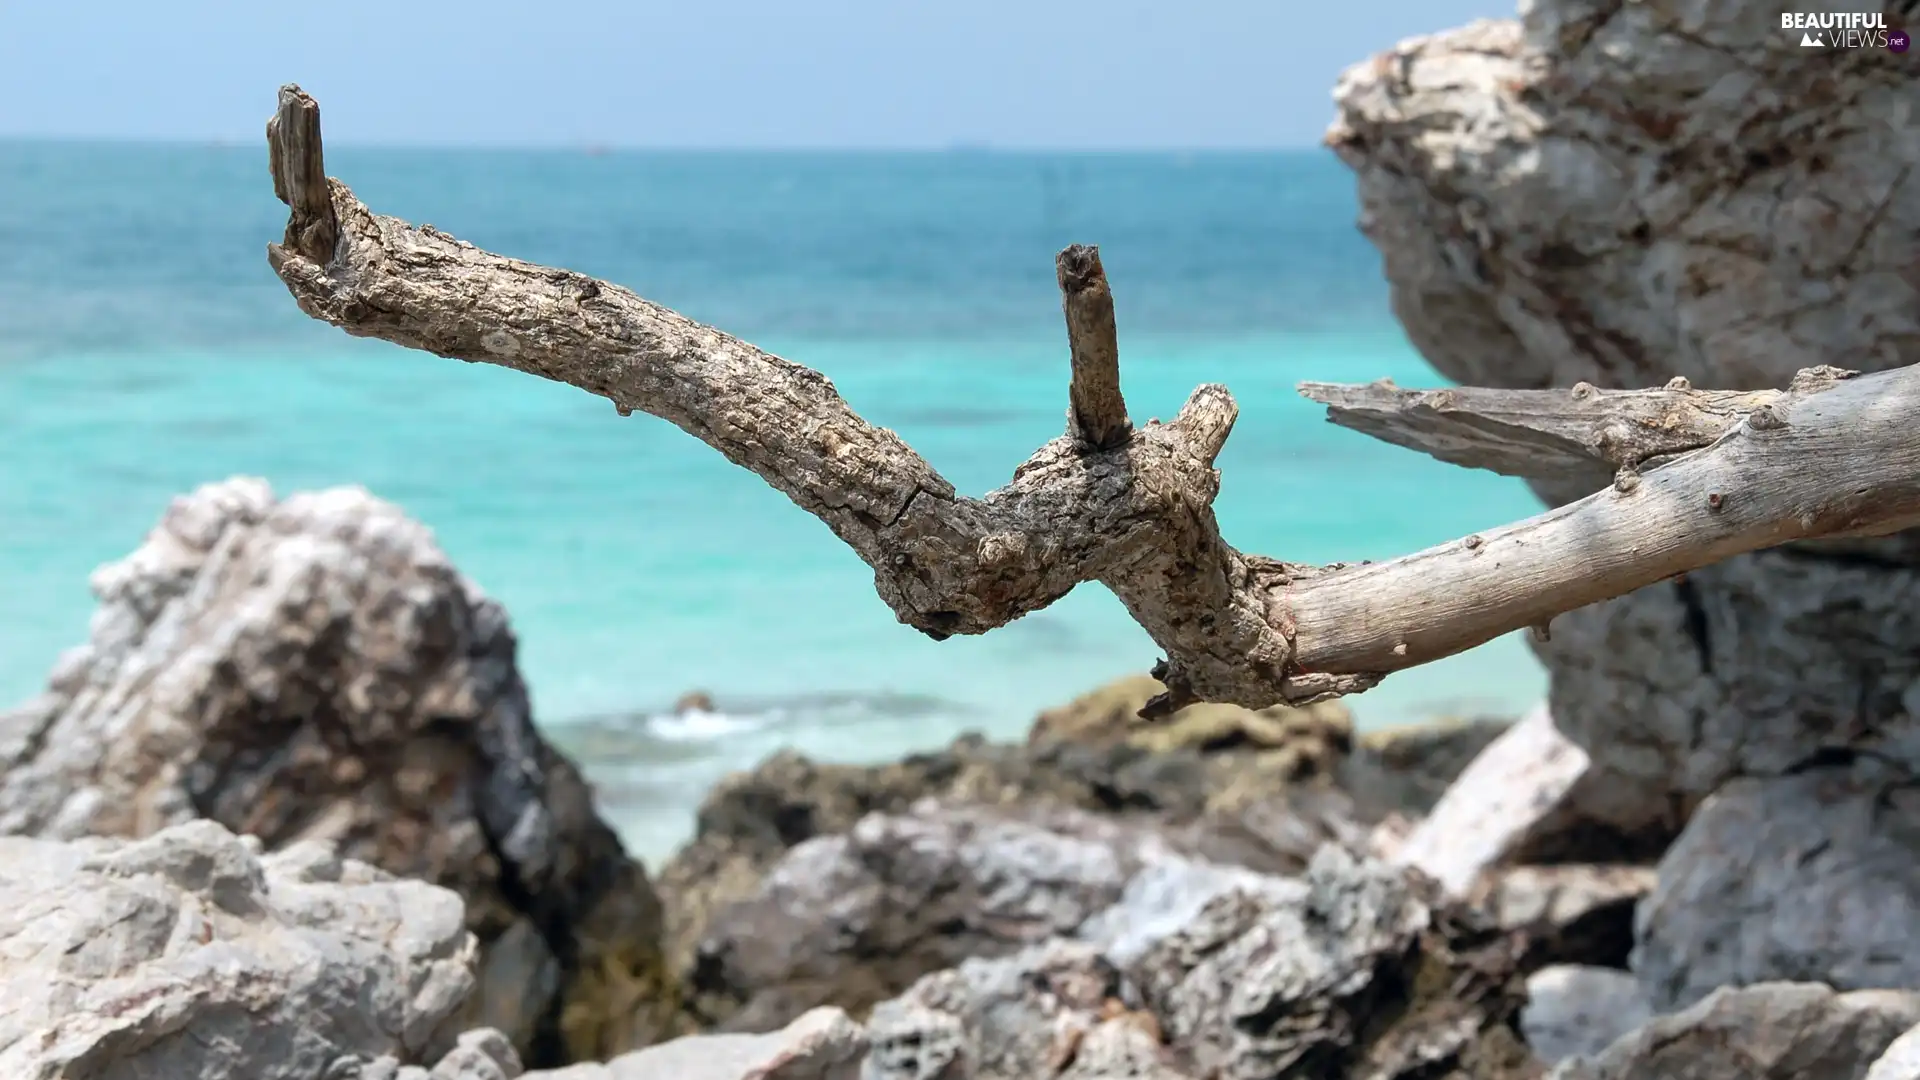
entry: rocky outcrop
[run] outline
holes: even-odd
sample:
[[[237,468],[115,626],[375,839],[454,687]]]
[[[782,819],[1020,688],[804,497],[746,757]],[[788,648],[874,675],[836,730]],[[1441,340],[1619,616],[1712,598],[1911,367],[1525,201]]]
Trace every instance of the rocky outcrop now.
[[[1556,964],[1580,964],[1625,968],[1634,947],[1637,906],[1656,889],[1657,875],[1653,868],[1627,865],[1562,864],[1545,866],[1523,866],[1497,870],[1485,877],[1469,899],[1503,929],[1525,934],[1524,966],[1529,970]]]
[[[1639,940],[1633,963],[1654,1005],[1663,1011],[1692,1004],[1719,987],[1776,981],[1820,981],[1843,989],[1920,988],[1920,793],[1906,772],[1871,760],[1773,779],[1736,780],[1707,800],[1660,865],[1658,888],[1641,910]]]
[[[175,502],[138,551],[95,573],[98,604],[89,642],[65,656],[41,699],[0,717],[0,832],[58,838],[150,835],[173,824],[206,818],[277,849],[315,839],[391,873],[441,885],[459,894],[484,953],[470,1021],[500,1028],[536,1063],[606,1056],[670,1032],[675,1014],[659,950],[660,908],[647,879],[595,812],[582,777],[534,729],[505,612],[456,571],[422,526],[356,488],[276,498],[263,482],[241,479],[206,487]]]
[[[18,1079],[188,1077],[204,1080],[310,1080],[317,1076],[372,1080],[383,1069],[451,1059],[435,1076],[455,1077],[471,1052],[505,1043],[496,1032],[455,1038],[466,999],[474,988],[475,940],[465,928],[460,898],[431,884],[398,879],[309,843],[270,855],[209,820],[168,827],[138,841],[92,839],[68,842],[0,836],[0,1075]]]
[[[1451,380],[1493,387],[1657,386],[1676,376],[1713,388],[1779,387],[1814,364],[1873,371],[1920,362],[1920,89],[1909,59],[1877,48],[1812,53],[1778,26],[1777,8],[1664,0],[1539,0],[1516,21],[1490,21],[1406,42],[1347,71],[1336,90],[1339,114],[1326,139],[1357,176],[1363,229],[1381,251],[1397,317],[1423,355]],[[1550,670],[1556,724],[1624,788],[1659,792],[1682,814],[1728,778],[1779,774],[1837,748],[1866,748],[1919,766],[1920,543],[1901,537],[1781,549],[1745,556],[1554,619],[1550,639],[1534,646]],[[1605,479],[1574,477],[1534,485],[1552,503],[1587,495]],[[1913,11],[1888,5],[1891,26]]]
[[[1685,1077],[1694,1080],[1862,1080],[1894,1040],[1920,1019],[1920,994],[1884,991],[1838,992],[1822,984],[1765,983],[1743,988],[1723,988],[1686,1010],[1657,1018],[1592,1056],[1569,1059],[1554,1070],[1551,1080],[1638,1080],[1649,1077]]]

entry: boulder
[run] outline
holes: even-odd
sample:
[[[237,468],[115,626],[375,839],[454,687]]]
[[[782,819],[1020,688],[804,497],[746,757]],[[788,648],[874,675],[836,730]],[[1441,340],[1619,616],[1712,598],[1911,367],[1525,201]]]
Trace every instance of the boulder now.
[[[1572,1058],[1599,1054],[1617,1040],[1649,1022],[1653,1016],[1639,983],[1630,972],[1616,968],[1575,965],[1559,965],[1541,968],[1527,979],[1527,1002],[1521,1013],[1521,1031],[1536,1057],[1548,1065]]]
[[[846,833],[815,838],[791,850],[762,881],[752,897],[717,910],[702,939],[687,983],[696,1016],[727,1031],[766,1031],[778,1028],[811,1007],[831,1003],[858,1012],[901,992],[923,975],[950,968],[969,958],[1005,955],[1053,937],[1068,935],[1120,898],[1130,878],[1162,845],[1152,833],[1096,816],[1058,807],[1001,808],[939,805],[928,801],[902,814],[871,814]]]
[[[564,1068],[527,1073],[526,1080],[859,1080],[868,1044],[867,1032],[838,1008],[824,1007],[804,1013],[782,1029],[764,1034],[697,1035],[685,1037],[617,1057],[604,1063],[583,1063]]]
[[[1660,1016],[1591,1056],[1568,1059],[1554,1069],[1550,1080],[1640,1080],[1651,1077],[1685,1077],[1692,1080],[1863,1080],[1885,1050],[1920,1018],[1920,994],[1890,991],[1840,992],[1822,984],[1764,983],[1742,988],[1724,987],[1682,1012]]]
[[[271,856],[210,820],[191,820],[134,841],[91,838],[72,842],[0,836],[0,1076],[28,1080],[194,1077],[203,1080],[310,1080],[318,1076],[354,1078],[449,1058],[434,1076],[457,1077],[469,1049],[491,1048],[517,1073],[518,1062],[497,1031],[455,1038],[467,998],[475,987],[476,942],[465,926],[460,897],[438,886],[395,878],[315,844],[299,844]]]
[[[604,1056],[659,1038],[676,1022],[660,950],[661,909],[645,875],[595,813],[587,784],[535,729],[505,612],[454,568],[423,526],[357,488],[276,498],[263,481],[237,478],[177,499],[139,550],[93,575],[97,609],[88,643],[66,654],[41,698],[0,718],[0,832],[65,839],[89,835],[139,837],[200,817],[260,838],[271,850],[315,839],[394,874],[445,886],[459,895],[484,952],[471,1021],[505,1031],[535,1064]]]
[[[1403,42],[1344,73],[1327,142],[1356,174],[1363,230],[1381,252],[1394,312],[1414,345],[1448,380],[1487,387],[1658,387],[1677,375],[1709,388],[1785,387],[1799,370],[1821,364],[1871,372],[1920,362],[1920,168],[1920,81],[1881,49],[1837,50],[1838,64],[1813,63],[1771,8],[1674,0],[1533,0],[1516,20],[1487,21]],[[1778,774],[1838,749],[1865,749],[1920,766],[1920,539],[1913,536],[1800,545],[1751,554],[1554,618],[1550,638],[1533,646],[1549,670],[1556,725],[1626,792],[1646,792],[1681,817],[1728,778]],[[1607,483],[1604,471],[1535,479],[1533,488],[1554,505],[1587,495]]]
[[[1656,1010],[1667,1011],[1693,1004],[1720,987],[1779,981],[1818,981],[1846,990],[1920,987],[1920,793],[1907,772],[1871,758],[1772,779],[1744,779],[1728,784],[1703,804],[1659,866],[1659,886],[1642,907],[1634,966]]]
[[[1496,870],[1484,877],[1470,899],[1502,929],[1525,935],[1524,967],[1530,971],[1550,965],[1576,964],[1625,969],[1633,950],[1637,907],[1658,885],[1654,868],[1627,865],[1566,864],[1546,866],[1525,866]]]
[[[1366,801],[1387,811],[1415,818],[1427,814],[1475,758],[1514,724],[1511,718],[1479,718],[1475,719],[1446,719],[1362,732],[1352,751],[1334,771],[1339,785],[1346,790],[1365,793]]]
[[[1920,1080],[1920,1025],[1909,1029],[1892,1043],[1868,1071],[1865,1080]]]
[[[1491,741],[1393,851],[1392,859],[1436,879],[1451,895],[1466,896],[1489,870],[1509,864],[1564,861],[1615,862],[1656,855],[1678,827],[1662,791],[1637,789],[1596,768],[1587,752],[1560,733],[1550,712],[1542,705]]]
[[[1515,1025],[1524,994],[1516,940],[1474,919],[1472,912],[1443,905],[1422,878],[1330,845],[1314,858],[1301,891],[1293,895],[1232,891],[1212,900],[1181,930],[1156,942],[1128,971],[1192,1075],[1271,1080],[1396,1080],[1445,1076],[1506,1080],[1539,1077],[1542,1068],[1525,1047]]]

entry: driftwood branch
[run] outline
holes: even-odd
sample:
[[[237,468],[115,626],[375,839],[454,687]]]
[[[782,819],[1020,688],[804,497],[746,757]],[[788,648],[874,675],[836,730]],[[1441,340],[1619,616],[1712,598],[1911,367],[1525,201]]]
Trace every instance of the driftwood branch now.
[[[824,377],[601,281],[488,253],[433,229],[371,214],[345,186],[324,177],[317,108],[297,87],[286,87],[270,134],[275,190],[293,209],[286,241],[269,247],[269,260],[304,312],[345,330],[450,357],[511,367],[608,397],[623,416],[637,410],[668,420],[756,474],[825,523],[873,569],[878,593],[902,621],[934,637],[983,633],[1048,605],[1084,581],[1107,584],[1167,654],[1156,670],[1170,691],[1148,709],[1156,715],[1196,699],[1260,706],[1365,690],[1389,673],[1444,657],[1562,613],[1746,551],[1801,539],[1882,534],[1920,524],[1920,368],[1859,377],[1817,369],[1779,393],[1732,395],[1684,388],[1632,393],[1447,391],[1425,397],[1383,387],[1308,388],[1342,422],[1451,461],[1531,475],[1532,457],[1619,477],[1597,494],[1529,519],[1384,563],[1312,568],[1239,552],[1221,539],[1211,507],[1221,480],[1213,466],[1238,413],[1224,387],[1201,385],[1171,423],[1130,428],[1119,389],[1110,293],[1092,248],[1069,248],[1058,261],[1072,359],[1071,428],[1018,467],[1008,485],[979,499],[963,497],[901,439],[857,416]]]

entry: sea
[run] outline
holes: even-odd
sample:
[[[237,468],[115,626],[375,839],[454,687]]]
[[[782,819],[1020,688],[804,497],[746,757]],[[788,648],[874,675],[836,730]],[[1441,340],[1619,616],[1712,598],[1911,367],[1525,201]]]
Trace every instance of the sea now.
[[[90,571],[136,547],[174,495],[238,473],[267,477],[280,492],[359,484],[429,524],[456,563],[510,611],[540,725],[581,762],[631,849],[655,864],[688,835],[698,801],[715,779],[785,747],[831,761],[872,761],[935,748],[968,731],[1019,739],[1038,711],[1152,664],[1160,653],[1104,588],[1088,584],[1046,610],[984,636],[935,642],[895,622],[863,565],[817,521],[677,428],[560,384],[354,338],[302,316],[267,266],[264,249],[284,227],[262,146],[0,143],[0,707],[36,694],[56,656],[88,633]],[[371,206],[507,254],[600,276],[827,374],[859,412],[902,435],[965,493],[987,493],[1064,425],[1068,367],[1052,257],[1069,242],[1098,243],[1116,296],[1124,385],[1134,419],[1170,418],[1195,384],[1222,381],[1238,396],[1242,417],[1222,456],[1218,520],[1236,547],[1293,561],[1385,559],[1538,511],[1520,482],[1443,465],[1335,427],[1293,390],[1302,379],[1447,385],[1410,346],[1391,315],[1379,257],[1358,231],[1352,179],[1327,152],[1160,154],[681,152],[329,149],[328,167]],[[1400,675],[1350,702],[1363,728],[1519,712],[1543,694],[1544,675],[1520,640],[1506,640]],[[672,703],[692,690],[711,694],[714,709],[676,714]]]

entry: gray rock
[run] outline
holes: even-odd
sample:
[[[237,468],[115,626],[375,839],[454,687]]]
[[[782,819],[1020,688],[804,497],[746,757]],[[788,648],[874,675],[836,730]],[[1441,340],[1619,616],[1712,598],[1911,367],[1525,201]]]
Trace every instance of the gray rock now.
[[[1243,892],[1292,901],[1304,900],[1308,887],[1301,880],[1259,874],[1241,867],[1222,866],[1171,853],[1151,858],[1129,879],[1116,903],[1083,923],[1076,936],[1095,944],[1108,959],[1124,967],[1136,961],[1161,940],[1183,929],[1211,902],[1228,893]]]
[[[582,1064],[525,1074],[528,1080],[857,1080],[869,1041],[863,1028],[836,1007],[808,1011],[781,1030],[758,1035],[738,1034],[688,1036],[620,1056],[603,1064]]]
[[[1152,1011],[1195,1075],[1251,1080],[1378,1080],[1448,1075],[1447,1069],[1484,1080],[1537,1076],[1538,1065],[1522,1045],[1515,1023],[1524,992],[1518,966],[1519,942],[1469,922],[1466,912],[1436,906],[1424,880],[1383,863],[1358,860],[1341,847],[1328,845],[1310,865],[1304,895],[1289,897],[1233,892],[1212,901],[1185,929],[1157,943],[1129,970]]]
[[[1657,874],[1653,868],[1636,866],[1563,864],[1513,867],[1494,871],[1485,877],[1471,898],[1500,928],[1525,934],[1524,966],[1531,970],[1544,966],[1572,964],[1625,968],[1634,947],[1636,908],[1656,888]]]
[[[1920,1026],[1909,1029],[1892,1043],[1868,1071],[1865,1080],[1920,1080]]]
[[[1769,780],[1754,779],[1731,782],[1703,805],[1660,865],[1658,888],[1640,910],[1639,942],[1632,962],[1656,1009],[1665,1011],[1691,1004],[1721,986],[1780,981],[1824,982],[1843,989],[1920,987],[1920,794],[1905,773],[1865,760]]]
[[[193,818],[208,818],[278,849],[314,839],[397,874],[445,885],[465,898],[467,918],[487,954],[471,1020],[506,1032],[525,1052],[537,1042],[587,1057],[615,1053],[671,1028],[663,1010],[633,1007],[658,999],[660,910],[646,878],[593,809],[589,790],[571,764],[543,741],[533,725],[505,612],[454,568],[425,527],[359,489],[338,489],[277,499],[261,480],[234,479],[176,500],[139,550],[93,575],[98,604],[88,643],[63,657],[43,697],[0,718],[0,832],[64,838],[92,835],[138,837]]]
[[[828,1003],[858,1010],[905,991],[918,977],[956,965],[969,958],[1003,955],[1075,930],[1115,902],[1146,859],[1165,850],[1149,829],[1059,807],[942,806],[926,801],[906,814],[870,814],[846,834],[812,839],[791,850],[762,882],[756,896],[715,912],[697,954],[692,989],[739,1005],[723,1019],[726,1030],[771,1030],[809,1008]]]
[[[955,969],[924,977],[903,996],[876,1006],[869,1023],[872,1045],[862,1080],[1016,1080],[1061,1076],[1094,1080],[1122,1076],[1150,1080],[1185,1080],[1160,1042],[1158,1022],[1126,1001],[1120,972],[1089,944],[1055,941],[1002,958],[967,961]]]
[[[1618,1040],[1651,1020],[1653,1015],[1633,974],[1622,969],[1559,964],[1541,969],[1527,979],[1528,1001],[1521,1014],[1521,1030],[1531,1050],[1544,1062],[1552,1065],[1572,1057],[1596,1055]]]
[[[1813,64],[1769,8],[1678,0],[1532,0],[1517,20],[1488,21],[1403,43],[1345,72],[1335,93],[1339,114],[1326,139],[1357,176],[1362,228],[1381,252],[1395,314],[1417,348],[1445,377],[1468,385],[1657,387],[1676,375],[1710,388],[1785,387],[1797,370],[1820,364],[1874,371],[1920,362],[1920,276],[1913,272],[1920,225],[1920,82],[1882,50],[1841,51],[1842,65]],[[1652,792],[1646,805],[1681,817],[1727,778],[1781,773],[1836,747],[1865,747],[1920,767],[1920,577],[1920,538],[1910,535],[1748,555],[1553,619],[1550,640],[1534,646],[1551,672],[1555,722],[1624,792]],[[1533,485],[1552,504],[1584,496],[1606,481],[1583,473]]]
[[[477,1043],[455,1043],[453,1026],[474,986],[475,941],[464,925],[461,900],[450,891],[421,882],[393,879],[364,864],[341,860],[326,881],[266,859],[216,823],[196,820],[133,842],[97,839],[67,842],[0,836],[0,1076],[30,1080],[76,1077],[123,1080],[160,1076],[220,1080],[300,1080],[353,1074],[383,1058],[398,1064],[429,1061],[444,1051]]]
[[[1820,984],[1765,983],[1743,988],[1724,988],[1682,1012],[1661,1016],[1592,1056],[1564,1061],[1552,1072],[1552,1080],[1639,1080],[1650,1077],[1684,1077],[1693,1080],[1861,1080],[1889,1045],[1920,1018],[1920,995],[1890,991],[1858,991],[1842,993]]]

